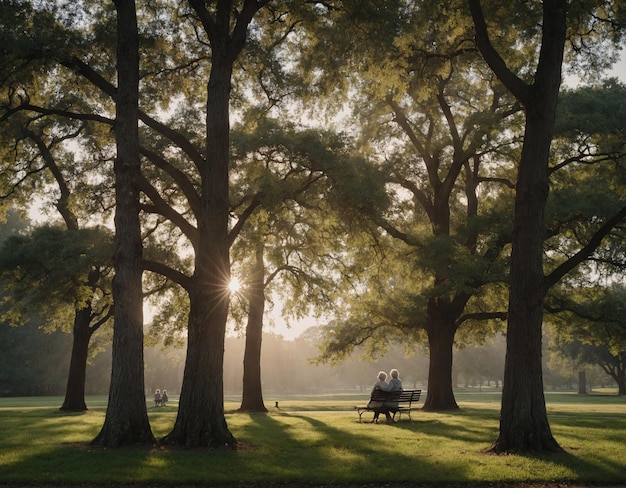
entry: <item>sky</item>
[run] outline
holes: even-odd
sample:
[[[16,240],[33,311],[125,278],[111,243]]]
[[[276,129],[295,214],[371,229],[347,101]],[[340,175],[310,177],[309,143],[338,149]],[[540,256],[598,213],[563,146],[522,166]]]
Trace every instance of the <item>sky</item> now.
[[[624,82],[626,82],[626,56],[622,56],[622,59],[615,65],[613,69],[609,71],[610,75],[610,76],[617,77]]]
[[[274,325],[264,324],[264,331],[283,336],[287,340],[294,340],[310,327],[318,325],[324,325],[324,322],[319,322],[315,317],[307,317],[299,321],[291,320],[290,323],[290,327],[288,327],[283,319],[278,315],[273,315],[271,319]]]
[[[622,52],[620,60],[615,64],[613,68],[609,70],[605,73],[601,74],[601,78],[618,77],[622,82],[626,83],[626,53]],[[575,87],[578,80],[574,77],[570,77],[566,76],[563,83],[569,87]]]

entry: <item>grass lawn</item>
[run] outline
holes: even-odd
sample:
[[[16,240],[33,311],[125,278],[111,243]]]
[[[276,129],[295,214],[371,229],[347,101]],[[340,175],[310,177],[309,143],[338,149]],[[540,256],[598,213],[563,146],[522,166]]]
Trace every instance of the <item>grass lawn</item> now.
[[[223,485],[284,483],[372,485],[390,483],[439,484],[498,484],[502,483],[626,485],[626,398],[609,395],[580,396],[569,393],[546,393],[550,423],[554,436],[567,453],[535,457],[486,455],[482,452],[498,436],[499,394],[495,392],[458,392],[457,397],[461,411],[442,413],[412,412],[413,421],[404,420],[393,425],[360,423],[353,407],[366,401],[367,394],[266,397],[269,414],[238,414],[238,398],[227,398],[226,417],[230,429],[243,447],[238,451],[165,449],[157,446],[153,448],[91,449],[88,442],[98,433],[104,420],[106,397],[87,398],[91,411],[77,415],[58,411],[62,398],[0,398],[0,484],[61,484],[65,485],[127,483],[138,485],[160,483],[172,486],[188,484]],[[168,433],[175,420],[177,405],[174,397],[168,407],[156,408],[149,403],[148,410],[153,431],[157,438]]]

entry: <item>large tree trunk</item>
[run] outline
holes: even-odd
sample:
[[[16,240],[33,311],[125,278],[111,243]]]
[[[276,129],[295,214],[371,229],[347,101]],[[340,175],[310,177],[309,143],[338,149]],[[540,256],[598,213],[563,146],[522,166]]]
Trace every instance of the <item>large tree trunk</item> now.
[[[551,434],[546,412],[542,375],[542,331],[543,303],[546,291],[546,284],[543,272],[544,207],[548,196],[548,163],[561,78],[561,71],[566,31],[566,0],[552,0],[543,2],[542,42],[533,85],[528,85],[509,70],[490,42],[485,21],[479,0],[469,0],[476,31],[476,42],[485,59],[501,81],[523,105],[526,112],[525,136],[518,172],[513,223],[506,354],[499,436],[491,448],[492,452],[552,452],[562,450]]]
[[[74,321],[72,349],[65,398],[60,410],[65,411],[84,411],[88,409],[85,400],[85,389],[86,371],[89,343],[93,333],[90,327],[91,315],[91,307],[86,307],[76,312]]]
[[[429,342],[430,356],[428,379],[428,390],[423,409],[431,411],[452,410],[459,408],[456,402],[453,391],[452,384],[453,344],[456,331],[456,326],[452,323],[433,322],[429,320],[430,326],[427,330]]]
[[[239,411],[267,412],[263,401],[261,377],[261,360],[262,340],[263,318],[265,306],[265,296],[264,291],[265,269],[263,259],[263,243],[257,244],[255,268],[250,278],[247,293],[249,304],[249,308],[243,366],[243,390],[242,401]]]
[[[536,81],[525,104],[526,112],[526,128],[517,181],[513,227],[507,337],[507,348],[499,435],[491,449],[496,452],[560,451],[560,447],[552,435],[547,417],[542,376],[542,330],[543,308],[546,289],[543,268],[543,242],[545,233],[544,210],[549,190],[548,163],[560,84],[561,64],[565,31],[565,0],[544,3],[544,37],[542,43],[542,55],[536,76]],[[550,64],[544,64],[550,58]]]
[[[226,323],[228,313],[230,270],[228,231],[229,194],[228,181],[229,149],[229,107],[232,67],[232,60],[224,59],[214,51],[210,78],[208,84],[207,117],[206,165],[201,169],[202,189],[202,213],[199,224],[200,243],[196,250],[194,284],[190,294],[190,308],[187,356],[179,404],[179,411],[173,430],[162,440],[166,443],[196,447],[236,446],[237,442],[228,429],[224,415],[223,396],[223,363]]]
[[[188,0],[201,21],[211,43],[211,70],[207,88],[206,125],[206,162],[199,166],[201,184],[201,212],[198,216],[199,242],[195,251],[195,264],[194,283],[190,291],[190,308],[187,356],[177,418],[173,430],[162,440],[167,443],[196,447],[207,446],[236,447],[237,442],[228,429],[224,415],[223,394],[223,364],[226,322],[228,313],[230,269],[228,224],[229,210],[229,148],[230,124],[229,117],[231,82],[233,64],[246,43],[247,28],[258,9],[266,4],[268,0],[246,1],[240,10],[233,9],[230,1],[215,1],[215,13],[208,11],[206,2],[199,0]]]
[[[116,198],[114,263],[115,271],[112,289],[115,308],[111,384],[104,426],[92,443],[109,447],[132,444],[143,444],[155,442],[148,419],[144,387],[142,286],[142,246],[139,216],[139,198],[135,183],[140,173],[138,129],[138,94],[139,72],[138,35],[134,0],[114,0],[117,9],[118,43],[117,57],[118,75],[117,109],[115,131],[117,146],[117,157],[114,165]]]
[[[198,279],[190,293],[190,311],[188,327],[188,348],[179,403],[179,409],[175,424],[171,432],[161,440],[165,444],[192,447],[236,447],[236,441],[228,429],[224,415],[223,402],[223,359],[225,327],[228,301],[227,280],[222,284],[221,289],[216,289],[214,284],[208,286]]]
[[[108,318],[108,315],[92,323],[94,319],[93,310],[90,302],[86,306],[76,311],[75,315],[73,331],[73,343],[65,397],[64,402],[60,409],[63,411],[83,411],[88,409],[85,400],[85,393],[86,371],[89,348],[89,344],[93,335]],[[92,292],[94,297],[97,284],[101,277],[101,271],[97,268],[93,268],[88,274],[87,284]]]
[[[559,451],[560,447],[552,436],[546,413],[542,374],[542,333],[543,303],[545,292],[543,268],[544,208],[548,193],[548,155],[551,141],[554,113],[544,113],[542,109],[527,110],[527,116],[525,140],[518,173],[512,246],[507,336],[507,347],[499,435],[491,449],[496,452]],[[556,108],[557,92],[552,95],[553,99],[543,98],[545,102]]]

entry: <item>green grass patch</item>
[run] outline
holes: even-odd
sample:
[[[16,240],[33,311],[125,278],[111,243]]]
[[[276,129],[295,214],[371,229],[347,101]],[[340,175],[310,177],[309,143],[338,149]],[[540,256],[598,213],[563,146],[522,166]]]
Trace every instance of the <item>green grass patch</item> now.
[[[104,420],[106,397],[89,397],[90,412],[69,414],[58,411],[59,398],[0,398],[0,484],[87,484],[132,483],[137,485],[159,483],[170,485],[193,484],[211,485],[244,483],[371,484],[398,483],[437,484],[522,483],[623,484],[626,480],[626,399],[614,396],[599,395],[581,396],[563,393],[546,394],[549,418],[553,433],[566,453],[533,457],[516,455],[498,456],[482,453],[498,435],[499,393],[458,394],[457,398],[462,410],[444,413],[412,412],[413,421],[404,420],[393,425],[360,423],[353,407],[366,401],[366,394],[304,397],[282,396],[267,402],[269,414],[236,414],[237,398],[226,398],[226,418],[230,429],[243,447],[236,451],[163,449],[157,446],[150,448],[92,449],[88,443],[99,431]],[[177,406],[175,397],[167,407],[157,408],[148,402],[148,410],[153,432],[157,437],[167,434],[175,421]]]

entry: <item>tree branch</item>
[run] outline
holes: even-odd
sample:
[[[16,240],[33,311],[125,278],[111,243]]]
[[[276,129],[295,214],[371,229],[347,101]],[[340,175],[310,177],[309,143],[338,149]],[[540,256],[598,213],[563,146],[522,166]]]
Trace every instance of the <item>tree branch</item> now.
[[[528,85],[511,71],[510,71],[505,62],[493,46],[490,40],[486,23],[480,2],[480,0],[468,0],[469,5],[476,32],[475,38],[477,46],[485,60],[494,72],[498,78],[517,99],[525,106],[529,103],[530,97],[530,89]]]
[[[228,236],[229,246],[233,244],[234,241],[238,236],[241,230],[248,219],[253,213],[261,204],[262,193],[258,193],[253,196],[250,203],[241,214],[238,219],[236,223],[230,231]]]
[[[566,261],[560,265],[555,269],[546,277],[544,282],[547,289],[554,285],[564,276],[585,260],[589,258],[592,253],[597,249],[604,237],[610,233],[616,226],[626,218],[626,205],[609,219],[596,231],[587,244],[583,247]]]
[[[145,148],[141,147],[140,149],[142,154],[146,157],[158,168],[159,168],[169,175],[176,183],[183,192],[190,206],[191,210],[197,218],[201,212],[201,203],[200,198],[195,188],[192,183],[186,175],[159,155]]]
[[[200,239],[199,238],[197,229],[192,225],[179,213],[172,208],[161,196],[157,189],[141,174],[137,182],[138,189],[144,193],[152,202],[157,213],[168,219],[181,230],[191,243],[196,250]]]
[[[478,312],[472,313],[465,314],[459,317],[456,322],[457,326],[460,326],[464,322],[468,320],[491,320],[495,319],[504,321],[508,319],[508,312]]]
[[[188,276],[168,266],[163,263],[147,259],[142,259],[142,266],[144,270],[159,274],[178,284],[186,290],[189,291],[192,284],[192,279]]]

